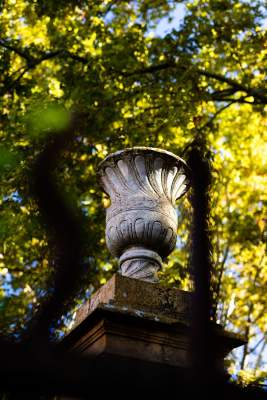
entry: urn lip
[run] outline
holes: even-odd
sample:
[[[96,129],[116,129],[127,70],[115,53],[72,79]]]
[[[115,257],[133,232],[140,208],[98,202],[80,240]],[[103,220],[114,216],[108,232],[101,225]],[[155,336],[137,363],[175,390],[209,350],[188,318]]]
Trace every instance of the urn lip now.
[[[171,152],[163,149],[150,147],[140,146],[134,146],[136,147],[127,148],[120,150],[110,154],[103,160],[99,163],[99,164],[97,169],[99,173],[101,169],[106,167],[107,166],[109,161],[115,161],[122,158],[122,156],[132,155],[153,154],[157,154],[163,156],[166,161],[170,161],[171,163],[175,162],[182,163],[186,173],[188,179],[190,174],[190,169],[186,162],[183,159]]]

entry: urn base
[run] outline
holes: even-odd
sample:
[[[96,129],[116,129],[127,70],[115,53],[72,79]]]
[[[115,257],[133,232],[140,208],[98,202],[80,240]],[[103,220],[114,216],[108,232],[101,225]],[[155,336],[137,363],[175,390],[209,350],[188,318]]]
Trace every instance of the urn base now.
[[[121,275],[145,281],[156,283],[158,282],[158,278],[157,273],[162,267],[162,260],[160,256],[155,251],[139,246],[135,246],[126,250],[121,256],[119,260]]]

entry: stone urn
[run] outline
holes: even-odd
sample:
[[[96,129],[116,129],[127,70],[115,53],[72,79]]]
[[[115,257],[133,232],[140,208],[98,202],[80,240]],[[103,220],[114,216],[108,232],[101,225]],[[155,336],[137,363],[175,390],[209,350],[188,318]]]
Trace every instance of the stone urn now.
[[[100,164],[98,168],[98,175],[101,186],[110,198],[111,203],[106,212],[106,240],[107,246],[112,255],[119,258],[120,271],[122,275],[146,281],[158,282],[157,273],[162,266],[162,259],[166,258],[173,250],[176,244],[177,230],[177,214],[175,208],[175,202],[185,194],[189,187],[189,169],[183,160],[170,152],[154,148],[140,147],[134,147],[116,152],[107,156]]]

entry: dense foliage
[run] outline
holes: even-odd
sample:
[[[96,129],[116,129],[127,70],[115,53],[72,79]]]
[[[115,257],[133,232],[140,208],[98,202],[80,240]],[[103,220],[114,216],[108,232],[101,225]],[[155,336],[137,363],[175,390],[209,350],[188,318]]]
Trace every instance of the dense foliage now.
[[[66,151],[58,162],[57,176],[67,197],[81,207],[88,222],[88,237],[96,253],[88,253],[91,271],[81,284],[81,290],[76,300],[77,304],[111,276],[117,265],[106,250],[104,238],[104,207],[107,201],[97,185],[95,173],[96,165],[109,153],[125,147],[141,145],[165,148],[181,156],[193,139],[205,136],[213,170],[210,223],[214,252],[213,291],[215,319],[224,326],[249,338],[248,345],[233,357],[232,372],[240,371],[244,379],[265,374],[264,352],[267,342],[267,300],[265,294],[267,279],[266,234],[266,170],[267,148],[266,116],[267,106],[266,74],[267,56],[264,0],[191,0],[184,2],[162,0],[114,1],[5,0],[0,7],[0,63],[1,73],[0,168],[2,180],[0,197],[1,217],[0,281],[1,327],[7,334],[18,335],[46,294],[48,277],[54,273],[45,230],[41,223],[37,206],[31,195],[29,177],[32,166],[50,132],[60,131],[68,122],[70,112],[78,114],[79,118],[71,151]],[[190,228],[190,211],[188,199],[184,199],[179,206],[179,241],[161,276],[162,283],[188,290],[191,284],[188,269],[188,236]],[[170,30],[165,34],[156,27],[160,24]]]

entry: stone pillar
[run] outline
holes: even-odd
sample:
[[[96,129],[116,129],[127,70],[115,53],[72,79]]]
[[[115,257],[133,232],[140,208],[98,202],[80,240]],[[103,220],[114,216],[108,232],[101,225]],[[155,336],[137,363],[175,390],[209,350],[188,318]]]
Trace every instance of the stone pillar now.
[[[171,383],[174,378],[177,385],[183,383],[187,372],[190,366],[190,347],[191,293],[175,289],[165,288],[158,284],[154,284],[116,274],[102,287],[98,290],[94,296],[81,307],[77,314],[74,328],[64,339],[62,344],[69,349],[91,359],[97,360],[104,365],[108,361],[112,373],[129,369],[140,376],[140,371],[144,371],[139,378],[144,380],[144,386],[148,374],[165,380],[165,383]],[[216,357],[218,367],[223,370],[224,357],[233,349],[244,344],[244,340],[237,335],[224,331],[219,325],[215,325]]]

